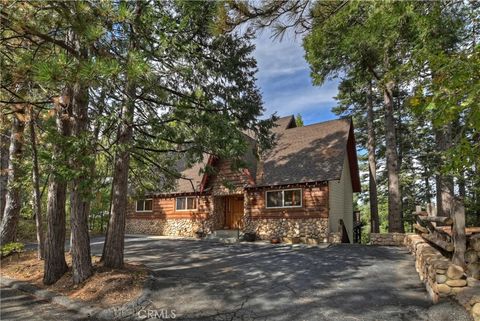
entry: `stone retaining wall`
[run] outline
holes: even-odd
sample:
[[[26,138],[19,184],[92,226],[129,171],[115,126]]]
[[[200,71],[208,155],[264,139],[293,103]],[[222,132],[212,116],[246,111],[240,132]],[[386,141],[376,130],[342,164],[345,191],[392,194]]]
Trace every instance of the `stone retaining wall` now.
[[[413,234],[409,234],[405,236],[405,244],[415,257],[415,266],[420,278],[424,282],[430,296],[434,302],[438,302],[441,298],[450,297],[456,298],[473,316],[476,321],[480,321],[480,281],[473,276],[477,276],[468,270],[466,271],[461,267],[454,264],[439,251],[424,240],[421,236]]]
[[[397,233],[370,233],[370,245],[389,246],[404,246],[404,240],[406,235],[408,235],[409,234]]]

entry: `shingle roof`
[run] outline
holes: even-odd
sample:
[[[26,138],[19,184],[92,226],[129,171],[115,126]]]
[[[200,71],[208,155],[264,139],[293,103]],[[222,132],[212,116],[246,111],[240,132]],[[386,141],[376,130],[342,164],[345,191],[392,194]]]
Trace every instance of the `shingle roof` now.
[[[204,154],[202,161],[193,165],[193,166],[189,168],[185,168],[184,164],[179,163],[179,171],[182,177],[176,181],[176,185],[174,191],[171,193],[191,193],[200,191],[200,187],[204,174],[201,172],[206,166],[210,157],[210,154]]]
[[[296,127],[295,119],[293,115],[289,115],[291,116],[282,117],[277,119],[275,123],[275,125],[272,129],[272,132],[277,134],[278,133],[283,132],[284,130]]]
[[[262,156],[262,168],[257,171],[257,186],[282,185],[298,183],[335,180],[340,179],[346,153],[348,140],[351,124],[350,120],[342,119],[334,120],[300,127],[286,128],[291,116],[279,119],[276,135],[277,139],[275,147]]]
[[[347,119],[338,119],[296,128],[294,116],[288,116],[277,119],[276,126],[272,130],[276,136],[276,144],[272,149],[262,155],[261,160],[257,161],[251,151],[245,155],[245,161],[247,161],[250,173],[255,180],[255,186],[268,186],[337,180],[341,178],[344,160],[348,153],[354,191],[360,191],[356,154],[351,121]],[[170,193],[192,193],[201,191],[201,185],[205,175],[202,170],[211,159],[211,155],[205,154],[203,160],[189,168],[179,171],[184,179],[178,179],[176,188]],[[247,139],[254,141],[251,137]]]

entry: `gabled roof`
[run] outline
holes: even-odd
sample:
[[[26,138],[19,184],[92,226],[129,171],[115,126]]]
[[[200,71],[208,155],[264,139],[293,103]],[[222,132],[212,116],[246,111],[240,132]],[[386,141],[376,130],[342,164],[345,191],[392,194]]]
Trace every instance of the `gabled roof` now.
[[[250,151],[245,156],[245,161],[249,164],[248,173],[255,181],[253,187],[283,185],[340,180],[345,157],[348,157],[353,189],[354,193],[360,191],[360,183],[352,121],[348,119],[338,119],[300,127],[296,127],[294,116],[288,116],[277,119],[276,126],[272,129],[276,137],[276,143],[274,147],[263,155],[258,161]],[[192,167],[180,171],[183,179],[178,179],[176,189],[170,193],[191,193],[204,192],[208,184],[208,175],[202,172],[207,164],[213,165],[215,158],[211,155],[205,154],[202,162],[196,164]],[[250,137],[246,136],[248,140],[255,141]]]
[[[296,124],[295,119],[293,115],[289,115],[291,116],[282,117],[276,120],[275,125],[272,129],[272,132],[277,134],[278,133],[285,131],[286,129],[290,129],[296,127]]]
[[[171,193],[189,193],[200,192],[202,183],[204,176],[203,171],[207,165],[211,160],[212,156],[208,154],[204,154],[202,161],[193,165],[193,166],[189,168],[185,168],[185,165],[180,162],[178,166],[179,166],[179,171],[182,177],[176,181],[176,185],[174,191]]]
[[[299,127],[292,125],[293,116],[278,119],[279,126],[275,129],[276,137],[276,144],[274,148],[264,154],[260,162],[262,167],[257,171],[256,186],[263,186],[286,185],[290,184],[336,180],[340,179],[345,158],[348,154],[354,191],[360,191],[356,153],[353,132],[353,126],[351,121],[347,119],[340,119]]]

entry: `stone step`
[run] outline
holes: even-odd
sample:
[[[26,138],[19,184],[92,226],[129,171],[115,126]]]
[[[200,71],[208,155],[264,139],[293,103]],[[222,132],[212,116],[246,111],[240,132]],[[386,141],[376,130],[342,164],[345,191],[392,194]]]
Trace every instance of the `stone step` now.
[[[212,236],[208,237],[208,235],[205,239],[206,241],[217,242],[229,244],[238,243],[239,241],[239,239],[237,238],[225,238],[227,237],[221,238]]]
[[[205,237],[205,240],[209,241],[213,241],[225,243],[235,243],[239,242],[239,238],[243,237],[243,233],[238,231],[239,230],[216,230],[209,234]]]
[[[217,237],[224,238],[238,238],[239,234],[244,234],[236,230],[214,230],[212,234]]]

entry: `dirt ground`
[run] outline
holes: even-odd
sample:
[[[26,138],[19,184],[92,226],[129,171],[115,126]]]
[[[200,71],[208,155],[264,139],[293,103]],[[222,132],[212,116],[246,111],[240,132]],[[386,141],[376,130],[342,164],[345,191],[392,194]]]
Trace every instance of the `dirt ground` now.
[[[65,295],[71,298],[90,303],[103,307],[109,307],[121,305],[135,299],[141,295],[144,283],[147,279],[148,271],[144,265],[132,262],[126,263],[123,269],[111,269],[103,267],[98,256],[93,256],[92,261],[94,268],[94,275],[80,285],[74,285],[72,280],[71,259],[70,254],[66,254],[66,259],[69,269],[65,275],[53,285],[47,286],[43,285],[42,281],[44,268],[44,261],[37,259],[35,251],[28,251],[20,254],[15,254],[1,260],[0,263],[0,275],[18,280],[29,282],[39,287]]]

